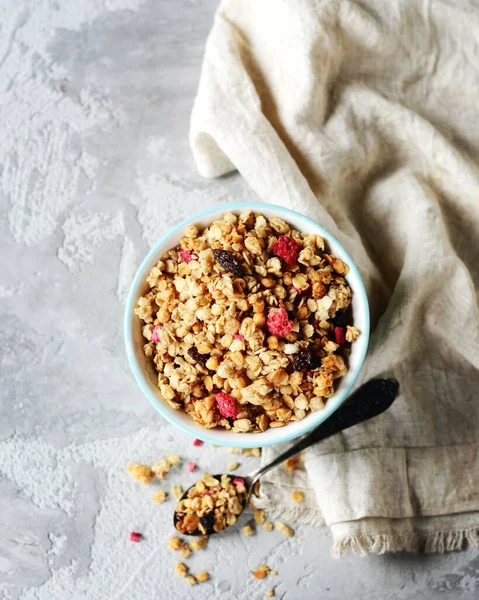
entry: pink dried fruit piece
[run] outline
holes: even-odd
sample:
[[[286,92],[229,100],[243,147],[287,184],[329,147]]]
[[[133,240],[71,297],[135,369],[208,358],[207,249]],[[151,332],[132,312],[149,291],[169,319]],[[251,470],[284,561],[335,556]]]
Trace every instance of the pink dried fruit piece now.
[[[344,345],[345,341],[345,329],[342,327],[334,327],[334,335],[336,343],[340,345]]]
[[[142,538],[143,537],[141,533],[137,532],[131,532],[129,538],[130,536],[130,541],[135,542],[139,542]]]
[[[192,260],[196,260],[198,257],[193,253],[182,247],[180,247],[179,254],[181,260],[187,263],[188,263]]]
[[[241,333],[236,333],[235,335],[234,333],[234,338],[239,340],[244,341],[245,339],[244,335],[240,334]]]
[[[161,340],[160,336],[161,326],[155,326],[152,331],[150,341],[157,343],[159,343]]]
[[[194,472],[196,470],[197,466],[195,463],[188,461],[187,464],[187,468],[189,472]]]
[[[218,409],[221,415],[225,418],[231,418],[235,419],[238,415],[238,411],[236,407],[236,403],[235,399],[231,396],[223,392],[220,392],[216,394],[215,398]]]
[[[271,334],[281,337],[286,337],[290,332],[294,325],[294,323],[288,319],[287,311],[283,308],[274,308],[269,311],[267,321],[267,327]]]
[[[194,439],[193,444],[195,446],[201,446],[205,443],[202,440],[198,439]]]
[[[287,236],[280,236],[275,244],[273,244],[272,249],[273,254],[283,259],[287,264],[291,265],[297,262],[299,247],[298,243],[292,238]]]

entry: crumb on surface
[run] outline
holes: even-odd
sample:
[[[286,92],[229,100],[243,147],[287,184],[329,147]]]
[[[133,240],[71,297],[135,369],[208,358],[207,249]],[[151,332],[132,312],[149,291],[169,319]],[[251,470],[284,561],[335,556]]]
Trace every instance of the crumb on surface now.
[[[145,484],[149,484],[155,475],[149,465],[137,463],[128,465],[127,470],[131,477],[140,483]]]
[[[247,523],[249,524],[247,524],[241,528],[241,532],[246,536],[250,536],[254,535],[255,531],[251,524]]]
[[[269,521],[266,521],[263,525],[265,531],[269,532],[273,531],[274,527],[273,523]]]
[[[201,572],[199,572],[196,577],[199,582],[203,582],[208,580],[209,579],[209,575],[207,572],[203,571]]]
[[[152,495],[153,502],[158,503],[164,503],[167,498],[167,494],[166,492],[162,490],[158,490]]]
[[[263,509],[258,509],[254,511],[254,519],[256,523],[256,524],[260,525],[264,524],[265,520],[265,513]]]
[[[239,466],[239,463],[236,461],[230,461],[227,466],[227,470],[228,472],[232,472],[236,470]]]
[[[294,536],[294,532],[291,528],[280,521],[279,521],[275,523],[275,529],[279,531],[288,537],[292,537]]]
[[[180,538],[177,536],[173,536],[175,537],[171,537],[168,541],[168,545],[171,550],[176,551],[180,550],[182,546],[182,542]]]
[[[188,569],[186,565],[184,563],[178,562],[176,565],[175,570],[177,575],[183,577],[185,577],[188,571]]]
[[[304,493],[298,490],[294,490],[292,493],[292,500],[297,503],[302,503],[304,500]]]
[[[286,470],[291,472],[297,469],[299,462],[299,458],[297,457],[293,457],[288,459],[287,459],[284,464]]]

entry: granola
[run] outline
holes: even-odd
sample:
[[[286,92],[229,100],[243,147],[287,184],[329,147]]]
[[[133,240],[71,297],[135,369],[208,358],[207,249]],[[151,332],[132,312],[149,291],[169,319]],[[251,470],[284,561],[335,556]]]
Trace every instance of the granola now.
[[[179,501],[175,510],[175,527],[181,533],[193,534],[198,532],[204,535],[209,533],[218,532],[235,523],[239,514],[243,511],[246,500],[246,489],[242,478],[232,478],[227,475],[223,475],[215,477],[208,473],[204,473],[201,480],[188,490],[187,497]]]
[[[346,374],[350,347],[360,333],[352,324],[350,309],[352,291],[344,278],[349,266],[326,250],[324,240],[318,235],[298,232],[277,216],[267,219],[261,214],[246,211],[238,216],[228,212],[201,232],[194,226],[188,227],[178,247],[170,249],[152,269],[147,278],[150,289],[139,301],[135,312],[143,322],[144,352],[153,362],[158,373],[158,384],[162,397],[175,409],[182,409],[195,421],[206,428],[221,427],[237,432],[260,432],[305,418],[308,413],[322,409],[327,399],[334,394],[335,382]]]

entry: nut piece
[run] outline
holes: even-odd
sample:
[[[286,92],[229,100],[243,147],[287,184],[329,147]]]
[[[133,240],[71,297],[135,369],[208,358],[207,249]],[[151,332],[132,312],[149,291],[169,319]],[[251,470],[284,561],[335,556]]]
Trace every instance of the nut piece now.
[[[178,536],[174,536],[168,540],[168,545],[171,550],[176,551],[180,550],[182,546],[182,544],[181,540]]]
[[[256,523],[256,524],[260,525],[264,523],[265,521],[265,514],[264,510],[260,509],[256,509],[254,513],[254,519]]]
[[[174,484],[172,487],[171,491],[174,497],[178,500],[180,500],[183,494],[183,491],[182,487],[178,484]]]
[[[294,502],[301,503],[304,501],[304,493],[298,490],[294,490],[292,493],[292,498]]]
[[[199,582],[203,582],[208,580],[209,579],[209,575],[207,572],[203,571],[201,572],[199,572],[196,577]]]
[[[275,523],[275,528],[286,536],[289,537],[293,537],[294,535],[294,531],[289,527],[283,523],[279,521]]]
[[[273,523],[268,521],[266,521],[263,526],[265,530],[265,531],[269,532],[273,531],[274,527]]]
[[[188,575],[186,578],[186,582],[187,581],[189,585],[196,585],[197,583],[197,582],[196,578],[192,575]]]
[[[271,597],[275,596],[275,590],[272,588],[270,588],[266,590],[266,595],[267,597]]]
[[[255,531],[253,527],[249,523],[247,524],[241,528],[241,532],[246,536],[250,536],[254,535]]]
[[[127,469],[129,474],[137,481],[143,484],[149,484],[154,476],[154,473],[148,465],[134,463],[136,464],[130,464]]]
[[[166,492],[162,490],[159,490],[153,494],[152,498],[154,503],[162,503],[166,500],[167,496],[167,494]]]
[[[227,467],[227,471],[230,472],[234,471],[239,467],[239,463],[235,461],[231,461],[233,462],[228,463]]]
[[[188,569],[184,563],[178,562],[176,565],[175,570],[177,575],[183,577],[185,577],[188,571]]]

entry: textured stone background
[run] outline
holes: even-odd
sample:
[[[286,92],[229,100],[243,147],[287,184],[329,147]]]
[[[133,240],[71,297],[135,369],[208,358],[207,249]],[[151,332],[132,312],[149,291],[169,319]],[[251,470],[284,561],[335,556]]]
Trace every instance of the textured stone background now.
[[[122,307],[128,284],[139,260],[167,228],[196,209],[216,203],[253,197],[239,177],[204,182],[196,173],[187,143],[188,122],[199,74],[204,45],[216,2],[199,0],[0,0],[0,257],[1,362],[0,413],[0,597],[5,600],[161,599],[262,598],[266,588],[275,585],[278,598],[400,600],[477,598],[479,594],[479,560],[476,550],[447,556],[393,556],[331,560],[329,531],[300,527],[291,541],[274,532],[246,539],[233,532],[212,541],[208,549],[189,560],[193,572],[206,568],[213,580],[192,590],[173,574],[175,558],[165,544],[171,532],[171,502],[159,507],[151,502],[151,488],[137,486],[124,472],[129,460],[152,461],[173,450],[214,472],[224,469],[231,456],[223,449],[192,447],[191,440],[166,425],[141,396],[130,375],[122,346]],[[263,561],[280,572],[267,582],[254,580],[248,572]],[[127,533],[134,528],[146,535],[141,544],[130,544]],[[170,476],[169,482],[193,482],[194,476],[184,471]],[[253,467],[254,459],[244,459],[242,469]]]

